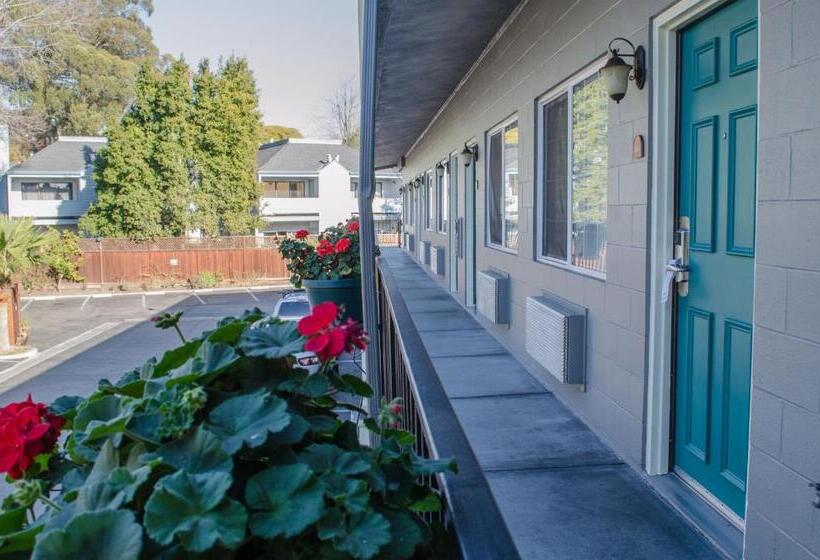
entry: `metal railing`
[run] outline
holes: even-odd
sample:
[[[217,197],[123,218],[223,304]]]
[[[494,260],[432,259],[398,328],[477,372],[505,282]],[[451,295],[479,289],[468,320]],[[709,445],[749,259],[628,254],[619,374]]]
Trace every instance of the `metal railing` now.
[[[441,512],[428,516],[428,521],[438,521],[453,532],[460,557],[466,560],[485,559],[516,560],[520,557],[504,520],[497,506],[488,484],[411,318],[407,306],[388,266],[380,262],[376,269],[379,336],[381,359],[377,385],[387,401],[400,396],[403,401],[402,427],[416,436],[415,451],[421,456],[429,458],[455,458],[459,472],[425,477],[424,482],[440,495],[443,507]]]

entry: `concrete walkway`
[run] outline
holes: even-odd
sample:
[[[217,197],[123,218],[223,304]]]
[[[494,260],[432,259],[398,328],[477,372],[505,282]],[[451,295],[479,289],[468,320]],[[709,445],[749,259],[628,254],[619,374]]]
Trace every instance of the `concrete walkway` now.
[[[620,559],[694,559],[703,560],[722,557],[698,532],[656,495],[647,483],[629,466],[624,464],[607,446],[531,375],[402,249],[382,249],[382,264],[390,269],[424,345],[477,458],[518,549],[523,559]]]

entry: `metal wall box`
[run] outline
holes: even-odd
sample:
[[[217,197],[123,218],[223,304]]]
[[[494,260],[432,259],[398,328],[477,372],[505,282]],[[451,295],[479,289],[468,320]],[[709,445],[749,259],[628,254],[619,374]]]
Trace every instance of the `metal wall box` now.
[[[438,246],[432,246],[431,265],[431,269],[439,276],[444,276],[445,272],[445,251],[444,247]]]
[[[431,261],[431,243],[428,241],[421,241],[422,256],[422,260],[424,264],[429,266]]]
[[[477,273],[477,311],[491,322],[495,324],[509,324],[509,299],[508,295],[509,287],[509,278],[508,276],[492,270],[484,270]]]
[[[533,358],[561,383],[581,385],[585,384],[586,322],[586,309],[553,295],[535,296],[526,299],[526,351]]]
[[[415,235],[413,234],[408,234],[410,233],[406,234],[406,247],[408,251],[412,253],[415,252]]]

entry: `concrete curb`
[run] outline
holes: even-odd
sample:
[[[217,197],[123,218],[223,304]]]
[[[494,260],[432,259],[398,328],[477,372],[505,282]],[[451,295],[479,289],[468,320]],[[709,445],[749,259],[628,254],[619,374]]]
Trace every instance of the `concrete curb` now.
[[[232,293],[249,293],[253,291],[272,291],[292,287],[289,283],[261,286],[251,286],[220,288],[206,288],[190,290],[143,291],[135,292],[111,293],[90,293],[58,295],[25,296],[20,299],[23,301],[55,301],[75,299],[97,299],[134,296],[152,296],[173,295],[177,294],[184,295]]]
[[[77,346],[82,343],[92,339],[105,332],[109,332],[121,323],[115,322],[106,322],[67,340],[60,343],[39,353],[35,356],[18,363],[0,372],[0,395],[18,384],[13,382],[20,376],[35,366],[65,351]]]

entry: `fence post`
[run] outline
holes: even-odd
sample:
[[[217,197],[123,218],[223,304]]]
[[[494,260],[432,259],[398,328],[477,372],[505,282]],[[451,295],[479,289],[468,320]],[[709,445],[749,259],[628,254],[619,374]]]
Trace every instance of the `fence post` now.
[[[104,290],[103,260],[103,252],[102,245],[103,241],[102,238],[97,238],[96,240],[98,244],[99,271],[100,292]]]

